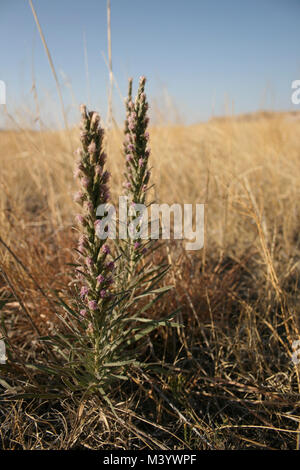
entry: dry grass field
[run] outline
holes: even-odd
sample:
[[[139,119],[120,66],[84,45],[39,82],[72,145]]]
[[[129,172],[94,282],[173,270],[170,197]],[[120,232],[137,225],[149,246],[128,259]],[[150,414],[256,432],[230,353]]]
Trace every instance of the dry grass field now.
[[[149,354],[173,365],[173,372],[169,375],[134,373],[130,381],[112,390],[110,400],[115,404],[116,416],[98,397],[87,398],[70,395],[61,400],[35,399],[5,399],[4,387],[0,407],[0,446],[4,449],[246,449],[295,449],[300,447],[300,387],[299,368],[291,360],[293,341],[299,339],[300,297],[300,120],[298,114],[278,113],[259,113],[250,116],[216,119],[193,126],[150,126],[150,135],[153,199],[162,203],[205,203],[205,247],[199,251],[185,251],[183,241],[173,240],[162,244],[157,255],[171,264],[165,283],[174,286],[149,314],[154,316],[181,307],[177,317],[182,328],[162,329],[149,336]],[[72,265],[77,238],[74,222],[76,210],[73,196],[76,186],[73,175],[74,153],[79,141],[78,127],[67,131],[32,131],[22,130],[1,131],[0,140],[0,300],[13,295],[0,311],[13,349],[28,362],[39,360],[42,353],[32,321],[44,335],[55,329],[57,320],[49,305],[55,289],[66,293],[73,283]],[[112,175],[112,199],[117,201],[123,178],[122,129],[114,128],[106,134],[107,165]]]

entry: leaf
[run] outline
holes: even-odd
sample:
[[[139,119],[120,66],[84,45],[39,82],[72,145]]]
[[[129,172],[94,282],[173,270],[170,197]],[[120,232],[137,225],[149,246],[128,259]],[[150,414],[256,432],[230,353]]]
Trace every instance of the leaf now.
[[[0,378],[0,385],[2,385],[5,389],[13,391],[15,390],[15,388],[9,385],[5,380]]]
[[[103,366],[104,367],[123,367],[121,366],[132,364],[137,365],[139,364],[136,360],[132,359],[133,360],[121,361],[108,363],[104,363]]]

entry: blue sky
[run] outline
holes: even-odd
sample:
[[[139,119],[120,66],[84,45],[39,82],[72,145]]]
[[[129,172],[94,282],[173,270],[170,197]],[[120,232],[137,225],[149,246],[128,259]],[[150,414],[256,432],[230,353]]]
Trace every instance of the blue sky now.
[[[291,102],[291,81],[300,78],[300,0],[111,0],[113,70],[122,95],[126,94],[128,76],[134,77],[136,84],[140,74],[148,78],[147,89],[154,119],[157,107],[163,110],[164,117],[174,118],[173,104],[182,119],[188,123],[209,119],[212,114],[221,115],[234,109],[235,113],[249,112],[264,108],[273,110],[298,109]],[[84,50],[84,35],[86,39],[91,107],[105,116],[107,109],[108,72],[102,53],[107,54],[106,0],[33,0],[41,24],[62,86],[64,100],[70,124],[78,120],[77,103],[88,102],[88,97]],[[34,109],[34,99],[31,91],[33,67],[43,120],[50,125],[62,122],[54,80],[27,0],[0,0],[0,79],[5,81],[7,86],[7,106],[9,111],[19,108],[26,110]],[[114,91],[114,113],[118,120],[124,118],[119,91]]]

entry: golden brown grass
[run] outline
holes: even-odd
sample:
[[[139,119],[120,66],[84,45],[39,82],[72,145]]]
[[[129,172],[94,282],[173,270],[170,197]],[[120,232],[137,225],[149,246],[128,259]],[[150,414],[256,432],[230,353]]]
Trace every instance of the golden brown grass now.
[[[168,379],[157,377],[153,383],[138,376],[132,386],[120,392],[120,421],[114,421],[106,409],[100,416],[95,402],[60,404],[54,407],[30,404],[15,403],[10,409],[10,416],[19,416],[17,432],[1,414],[3,448],[75,448],[80,445],[89,448],[144,448],[209,448],[209,444],[214,448],[299,448],[299,370],[290,362],[291,342],[299,337],[300,211],[299,203],[300,177],[300,120],[288,114],[258,115],[251,119],[223,119],[192,126],[163,126],[150,128],[151,162],[156,201],[168,203],[206,203],[205,249],[198,252],[185,252],[182,242],[172,241],[160,253],[171,261],[169,280],[175,284],[175,291],[157,307],[164,310],[181,305],[180,319],[186,327],[174,333],[163,331],[151,338],[150,350],[174,363],[179,372]],[[20,301],[42,331],[47,331],[55,321],[47,297],[51,289],[66,289],[69,282],[76,236],[72,228],[75,210],[72,198],[75,188],[73,177],[74,156],[70,151],[69,134],[62,132],[38,131],[1,131],[0,166],[0,217],[1,239],[13,252],[0,243],[0,266],[6,277],[0,280],[0,296],[13,288],[18,300],[13,299],[2,312],[11,329],[11,340],[24,347],[27,357],[38,353],[38,346],[32,346],[32,329]],[[113,128],[106,139],[109,152],[108,166],[112,174],[113,199],[117,199],[123,176],[123,164],[121,152],[122,131]],[[46,432],[48,419],[53,420],[58,438],[50,439]],[[168,404],[171,400],[189,421],[188,426]],[[70,133],[74,151],[77,146],[78,130],[74,128]],[[207,439],[202,441],[197,432]],[[82,416],[88,416],[83,425]],[[136,410],[142,399],[138,415]]]

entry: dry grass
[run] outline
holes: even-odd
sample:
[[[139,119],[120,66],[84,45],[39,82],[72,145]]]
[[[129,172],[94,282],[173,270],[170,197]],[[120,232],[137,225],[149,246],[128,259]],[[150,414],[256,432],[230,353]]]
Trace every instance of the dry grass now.
[[[0,407],[0,433],[3,448],[159,448],[225,449],[248,448],[299,449],[299,372],[290,359],[292,341],[299,338],[299,305],[300,245],[299,231],[300,147],[299,140],[300,120],[289,114],[268,115],[260,114],[251,119],[223,119],[188,127],[163,126],[150,129],[152,174],[157,202],[206,203],[206,248],[198,252],[186,252],[181,242],[171,242],[159,255],[169,257],[171,268],[168,281],[175,283],[175,289],[157,308],[168,311],[173,307],[182,306],[179,318],[186,327],[175,332],[163,331],[149,338],[149,351],[173,363],[178,372],[167,379],[159,376],[149,378],[137,373],[130,384],[117,390],[112,398],[118,408],[118,419],[96,399],[82,402],[74,397],[59,403],[17,401]],[[6,275],[0,281],[0,297],[13,289],[16,296],[1,312],[6,321],[12,343],[18,345],[28,361],[40,353],[28,316],[44,331],[51,330],[55,318],[51,312],[51,289],[65,289],[72,278],[72,269],[66,264],[72,262],[76,236],[72,228],[75,208],[72,198],[75,188],[73,177],[74,156],[70,151],[69,135],[76,149],[78,130],[74,129],[67,135],[63,132],[1,131],[0,166],[0,216],[1,238],[13,253],[0,243],[0,267]],[[112,173],[113,197],[117,198],[122,180],[121,130],[110,130],[107,142],[110,157],[108,164]]]

